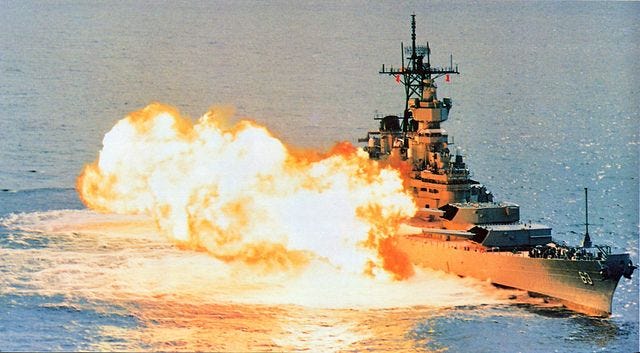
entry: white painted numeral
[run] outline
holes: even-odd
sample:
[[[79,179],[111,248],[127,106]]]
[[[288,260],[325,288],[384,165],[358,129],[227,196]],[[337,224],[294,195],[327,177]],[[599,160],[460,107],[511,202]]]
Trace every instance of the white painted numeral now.
[[[583,283],[589,285],[593,285],[593,282],[590,276],[587,272],[578,271],[579,276]]]

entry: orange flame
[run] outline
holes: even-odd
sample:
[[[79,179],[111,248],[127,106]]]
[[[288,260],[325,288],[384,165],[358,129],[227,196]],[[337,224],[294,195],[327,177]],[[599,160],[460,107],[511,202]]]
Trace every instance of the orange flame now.
[[[383,274],[378,269],[390,271],[395,279],[408,278],[414,271],[406,257],[394,248],[391,236],[395,234],[402,220],[413,215],[416,209],[411,196],[404,192],[402,179],[397,169],[369,160],[366,153],[347,142],[338,143],[328,154],[288,148],[265,128],[255,123],[244,120],[230,127],[222,127],[228,113],[214,108],[194,123],[180,116],[176,108],[154,103],[122,119],[105,135],[102,149],[97,160],[85,166],[77,181],[77,190],[84,204],[93,209],[104,212],[149,214],[154,218],[160,230],[183,247],[205,251],[222,260],[262,266],[267,269],[299,268],[313,259],[325,260],[337,268],[353,272],[368,272],[373,275]]]

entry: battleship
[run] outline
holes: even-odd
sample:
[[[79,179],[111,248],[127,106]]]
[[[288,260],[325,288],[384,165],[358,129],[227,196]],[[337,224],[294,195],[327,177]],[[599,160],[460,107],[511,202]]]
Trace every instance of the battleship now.
[[[405,47],[401,42],[402,64],[397,68],[383,66],[379,73],[392,76],[405,90],[405,109],[402,115],[375,116],[379,123],[379,130],[368,132],[366,138],[359,139],[371,159],[405,164],[407,172],[405,186],[414,197],[419,209],[415,216],[406,222],[409,231],[395,236],[396,245],[415,265],[490,282],[497,286],[519,289],[532,295],[555,299],[570,310],[593,316],[606,317],[611,315],[614,292],[621,277],[631,278],[635,268],[628,253],[613,253],[610,246],[594,245],[588,232],[588,211],[586,217],[584,238],[580,246],[568,246],[553,239],[551,228],[546,225],[520,221],[520,207],[513,203],[496,201],[484,185],[471,179],[471,173],[459,151],[451,152],[447,132],[440,125],[448,119],[453,104],[450,98],[438,99],[436,80],[459,74],[458,65],[454,67],[452,57],[448,67],[431,66],[431,47],[416,45],[415,15],[411,16],[411,47]],[[585,204],[588,191],[585,187]]]

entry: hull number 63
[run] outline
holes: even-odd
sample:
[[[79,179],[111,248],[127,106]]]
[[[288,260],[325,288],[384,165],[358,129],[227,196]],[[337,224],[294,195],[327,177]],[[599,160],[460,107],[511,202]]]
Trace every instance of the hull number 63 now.
[[[593,282],[590,276],[587,272],[578,271],[579,276],[582,282],[587,285],[593,285]]]

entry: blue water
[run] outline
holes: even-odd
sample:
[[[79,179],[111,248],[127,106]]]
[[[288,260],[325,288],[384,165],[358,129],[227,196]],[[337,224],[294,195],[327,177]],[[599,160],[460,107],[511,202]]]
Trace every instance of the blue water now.
[[[130,299],[98,295],[102,288],[90,281],[130,265],[126,251],[155,259],[148,248],[174,255],[170,245],[137,239],[126,240],[58,231],[59,219],[88,219],[73,187],[83,165],[95,160],[104,134],[122,117],[155,101],[175,105],[186,115],[197,118],[215,104],[234,105],[238,116],[248,116],[268,126],[277,136],[296,146],[325,149],[341,139],[354,142],[375,127],[374,111],[398,114],[404,107],[402,91],[392,78],[377,75],[382,64],[400,65],[400,41],[409,42],[409,14],[416,13],[418,42],[430,41],[433,62],[447,64],[452,52],[462,74],[440,85],[439,96],[452,96],[455,107],[445,126],[464,155],[476,179],[486,184],[498,199],[520,203],[522,219],[552,225],[555,237],[576,245],[581,239],[584,209],[582,188],[590,188],[590,232],[594,241],[628,252],[638,264],[640,81],[640,3],[587,2],[465,3],[433,2],[321,2],[110,2],[104,3],[7,1],[0,4],[0,248],[0,351],[147,350],[278,351],[311,347],[323,351],[340,350],[528,352],[638,352],[638,274],[630,281],[622,278],[614,300],[614,315],[608,319],[592,319],[561,310],[525,305],[476,305],[439,309],[419,308],[384,311],[324,312],[330,330],[349,322],[370,329],[369,338],[345,346],[329,339],[285,344],[271,338],[282,334],[271,323],[290,320],[301,327],[317,319],[315,311],[287,307],[221,306],[215,315],[196,303],[179,304],[163,298]],[[67,277],[87,279],[96,288],[64,281]],[[332,315],[345,319],[338,324],[330,320]],[[381,321],[400,328],[386,330]]]

